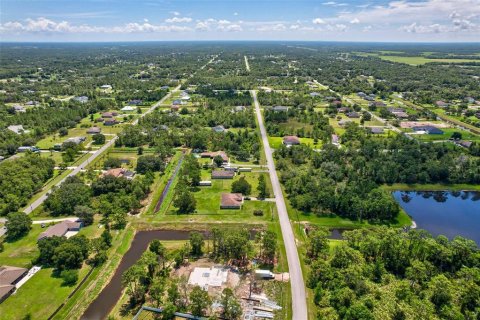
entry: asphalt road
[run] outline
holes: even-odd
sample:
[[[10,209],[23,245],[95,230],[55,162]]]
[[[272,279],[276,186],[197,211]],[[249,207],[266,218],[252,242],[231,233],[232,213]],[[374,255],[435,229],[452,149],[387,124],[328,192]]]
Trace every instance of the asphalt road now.
[[[257,98],[256,92],[252,89],[251,94],[254,100],[256,114],[258,121],[267,161],[267,165],[270,173],[270,177],[275,199],[286,252],[289,270],[292,296],[292,319],[297,320],[307,320],[308,316],[306,300],[305,286],[301,267],[296,245],[295,239],[288,215],[285,203],[272,155],[272,151],[269,144],[262,116]]]
[[[64,178],[58,182],[55,186],[61,185],[68,177],[73,176],[77,174],[86,167],[93,161],[109,148],[114,145],[115,141],[118,139],[118,135],[115,135],[111,140],[106,143],[99,149],[92,153],[91,156],[78,166]],[[50,190],[37,199],[26,208],[24,210],[25,213],[28,214],[35,210],[38,207],[47,199],[50,192]],[[156,103],[149,109],[140,116],[140,118],[150,113],[159,106],[175,92],[180,89],[180,85],[171,91],[164,97]],[[132,124],[135,125],[138,123],[139,118],[136,118]]]

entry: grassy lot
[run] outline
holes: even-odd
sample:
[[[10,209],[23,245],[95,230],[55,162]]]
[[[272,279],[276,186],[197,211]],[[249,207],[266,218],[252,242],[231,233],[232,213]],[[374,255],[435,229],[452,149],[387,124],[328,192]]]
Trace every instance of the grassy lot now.
[[[24,237],[20,239],[13,242],[4,242],[4,251],[0,253],[0,257],[1,265],[5,265],[29,268],[31,266],[31,262],[38,257],[39,252],[37,246],[37,239],[40,233],[44,231],[40,225],[32,225],[32,230]]]
[[[445,133],[441,134],[412,134],[412,137],[413,136],[419,140],[424,141],[436,141],[447,140],[451,137],[454,132],[458,132],[462,134],[462,140],[480,141],[480,136],[474,134],[464,130],[461,130],[457,128],[441,128],[441,130]]]
[[[164,204],[161,209],[159,215],[155,216],[154,220],[169,221],[187,221],[191,223],[214,222],[218,221],[227,222],[232,222],[261,223],[270,220],[275,212],[275,202],[245,200],[241,210],[232,210],[220,209],[221,194],[231,192],[231,186],[234,180],[212,180],[212,187],[199,187],[194,191],[194,195],[197,202],[197,208],[195,214],[183,215],[177,215],[177,211],[172,202],[174,192],[171,192],[166,198]],[[252,193],[254,197],[257,193],[256,188],[258,184],[258,176],[265,173],[257,173],[251,172],[242,174],[252,186]],[[202,170],[202,179],[210,180],[210,174],[208,170]],[[253,211],[259,209],[264,211],[264,216],[257,217],[253,215]],[[175,188],[174,183],[171,188]],[[271,192],[271,187],[268,188]]]
[[[16,293],[5,300],[0,306],[0,310],[1,318],[5,320],[15,320],[22,319],[28,315],[33,319],[47,319],[53,312],[64,300],[73,289],[75,287],[66,286],[62,286],[63,279],[52,276],[53,268],[47,268],[39,271],[21,287],[20,287]],[[88,271],[89,267],[83,267],[79,274],[80,280]]]
[[[271,148],[276,149],[280,148],[283,142],[283,137],[273,137],[269,136],[268,138],[269,142]],[[314,139],[310,138],[299,138],[300,142],[300,143],[305,144],[311,147],[316,148],[321,148],[322,144],[319,140],[316,145],[314,142]]]
[[[364,56],[372,56],[380,58],[380,59],[400,63],[408,64],[414,66],[432,62],[451,63],[460,63],[473,62],[477,62],[480,60],[470,59],[452,59],[448,58],[442,59],[434,59],[423,56],[409,57],[411,56],[395,56],[383,55],[376,53],[359,53],[359,55]]]

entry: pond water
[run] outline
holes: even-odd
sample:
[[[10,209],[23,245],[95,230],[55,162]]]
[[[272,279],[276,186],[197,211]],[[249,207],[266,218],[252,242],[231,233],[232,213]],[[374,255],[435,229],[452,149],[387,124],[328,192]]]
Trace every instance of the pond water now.
[[[462,191],[455,192],[447,191],[437,191],[433,192],[429,191],[415,192],[395,191],[393,195],[402,208],[411,216],[416,223],[418,228],[425,229],[435,236],[442,234],[452,239],[456,236],[460,236],[474,240],[480,246],[480,192]]]
[[[105,319],[116,304],[122,293],[121,278],[123,272],[133,265],[141,256],[143,252],[147,249],[151,241],[155,239],[162,240],[189,240],[190,231],[168,230],[152,230],[150,231],[140,231],[136,233],[129,249],[122,259],[110,282],[105,286],[97,298],[92,302],[84,313],[81,318],[83,320],[100,320]],[[250,231],[250,237],[253,241],[258,230],[252,229]],[[208,235],[204,232],[202,232],[207,239]]]
[[[115,272],[113,277],[106,287],[105,286],[99,295],[89,306],[81,318],[84,320],[97,320],[106,319],[112,308],[113,308],[120,297],[122,292],[121,279],[123,272],[135,263],[146,249],[151,241],[155,239],[164,240],[185,240],[189,239],[189,231],[157,230],[154,231],[143,231],[137,232],[132,243],[130,248],[123,257],[118,268]]]

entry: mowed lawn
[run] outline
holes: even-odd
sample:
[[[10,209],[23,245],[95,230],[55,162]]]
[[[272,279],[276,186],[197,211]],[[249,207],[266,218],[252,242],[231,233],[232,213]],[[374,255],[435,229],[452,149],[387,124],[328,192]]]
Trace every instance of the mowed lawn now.
[[[283,137],[275,137],[269,136],[268,139],[271,148],[276,149],[280,148],[283,143]],[[310,138],[299,138],[301,144],[304,144],[308,146],[316,148],[320,148],[322,145],[321,141],[318,141],[316,145],[314,142],[314,139]]]
[[[213,222],[217,221],[228,222],[234,222],[257,223],[267,221],[272,218],[272,214],[276,214],[275,202],[252,200],[245,200],[241,209],[220,209],[221,197],[221,193],[230,193],[233,181],[238,180],[241,176],[245,176],[247,180],[252,186],[252,192],[251,196],[255,197],[258,193],[256,189],[258,185],[258,178],[261,173],[265,176],[270,193],[272,192],[268,175],[264,173],[249,172],[238,175],[232,180],[212,180],[211,179],[209,170],[202,170],[202,179],[212,181],[212,186],[198,187],[193,193],[196,200],[196,212],[192,214],[177,214],[177,210],[171,201],[164,214],[156,218],[163,221]],[[264,216],[254,216],[253,213],[256,209],[264,212]]]
[[[458,132],[462,134],[462,140],[480,141],[480,136],[474,134],[464,130],[462,130],[455,128],[439,128],[445,133],[441,134],[412,134],[412,136],[422,141],[438,141],[447,140],[451,138],[451,137],[454,132]]]
[[[61,278],[52,276],[53,268],[46,268],[40,270],[21,287],[17,291],[16,293],[5,300],[0,306],[0,320],[13,319],[11,320],[22,319],[30,313],[31,319],[47,319],[53,312],[68,296],[75,286],[62,286],[63,281]],[[32,262],[38,257],[39,253],[37,245],[37,239],[40,233],[46,230],[37,224],[34,224],[28,235],[16,241],[4,243],[4,251],[0,253],[0,265],[5,265],[28,268],[32,267]],[[82,229],[79,233],[84,235],[88,238],[98,237],[103,230],[98,228],[95,224]],[[90,267],[85,265],[79,271],[79,282],[86,275]],[[100,217],[96,217],[97,223]]]
[[[0,318],[3,320],[15,320],[22,319],[28,315],[33,319],[47,319],[55,310],[67,297],[74,288],[69,286],[62,286],[63,279],[52,277],[53,268],[46,268],[39,271],[21,287],[20,287],[16,293],[5,300],[0,306]],[[84,267],[79,274],[79,279],[82,279],[88,271],[89,267]]]

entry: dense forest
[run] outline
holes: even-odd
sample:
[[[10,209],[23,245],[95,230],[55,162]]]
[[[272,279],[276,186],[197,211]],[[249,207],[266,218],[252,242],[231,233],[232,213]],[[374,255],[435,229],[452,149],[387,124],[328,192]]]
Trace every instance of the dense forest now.
[[[312,267],[305,284],[314,291],[314,302],[318,307],[317,319],[366,319],[477,319],[480,314],[480,257],[478,248],[473,241],[458,237],[451,241],[443,236],[433,237],[424,230],[412,230],[408,232],[383,227],[379,228],[348,231],[344,233],[345,242],[329,250],[328,239],[328,231],[320,229],[310,231],[306,262]]]
[[[458,150],[453,150],[444,144],[421,144],[401,136],[381,139],[367,135],[364,130],[355,124],[350,124],[341,138],[347,147],[340,149],[330,144],[325,144],[319,153],[303,145],[288,148],[283,146],[275,152],[281,180],[293,206],[302,211],[320,214],[336,214],[354,219],[383,220],[391,220],[397,215],[399,208],[394,199],[386,192],[379,188],[382,184],[405,183],[465,183],[476,184],[480,183],[480,159],[469,156]]]
[[[11,212],[17,211],[23,206],[25,206],[30,197],[42,187],[45,182],[53,176],[54,168],[54,161],[48,158],[43,158],[35,154],[27,154],[25,157],[0,163],[0,215],[5,215]]]

